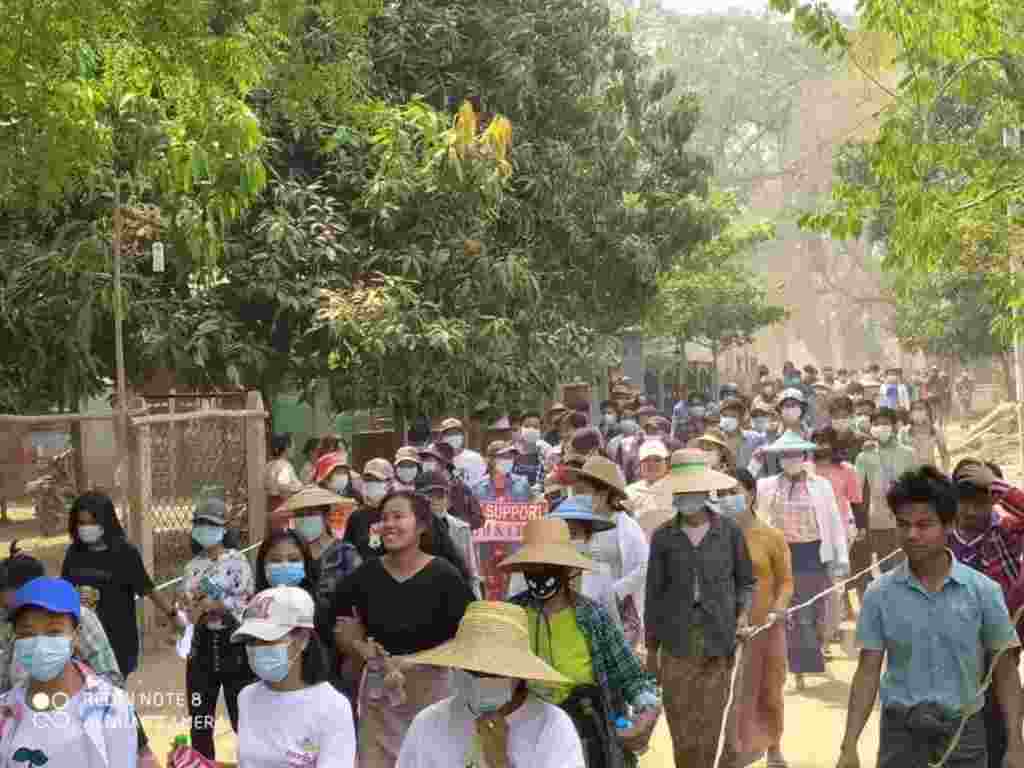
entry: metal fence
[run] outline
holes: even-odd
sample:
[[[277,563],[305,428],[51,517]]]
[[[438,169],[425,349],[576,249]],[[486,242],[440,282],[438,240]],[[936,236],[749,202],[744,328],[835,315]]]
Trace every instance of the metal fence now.
[[[190,418],[184,413],[180,420],[151,423],[149,432],[150,446],[151,495],[146,513],[153,531],[153,559],[156,579],[160,580],[180,574],[181,568],[192,555],[190,533],[193,510],[201,497],[208,494],[220,495],[229,507],[230,525],[248,539],[248,472],[244,417],[222,416],[211,418]]]

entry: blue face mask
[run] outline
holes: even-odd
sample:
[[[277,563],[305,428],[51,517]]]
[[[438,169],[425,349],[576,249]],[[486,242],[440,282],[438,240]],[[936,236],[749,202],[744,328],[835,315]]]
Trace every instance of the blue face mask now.
[[[210,525],[196,525],[192,531],[192,537],[201,548],[208,549],[221,543],[225,534],[225,530],[223,527]]]
[[[288,675],[291,663],[289,657],[290,643],[266,646],[247,645],[246,650],[250,666],[254,673],[262,680],[273,683],[281,683]]]
[[[308,516],[306,517],[300,517],[295,520],[295,530],[304,541],[311,542],[319,538],[324,533],[324,523],[322,518],[318,516]]]
[[[729,517],[735,517],[745,512],[747,508],[747,503],[746,496],[741,494],[723,498],[719,502],[719,509],[722,514]]]
[[[40,636],[16,639],[14,651],[16,660],[27,672],[33,680],[47,682],[56,678],[64,669],[71,657],[72,649],[71,637],[61,635],[59,636]]]
[[[266,565],[265,572],[267,580],[271,587],[286,586],[297,586],[305,579],[305,567],[303,562],[288,562],[286,563],[270,563]]]

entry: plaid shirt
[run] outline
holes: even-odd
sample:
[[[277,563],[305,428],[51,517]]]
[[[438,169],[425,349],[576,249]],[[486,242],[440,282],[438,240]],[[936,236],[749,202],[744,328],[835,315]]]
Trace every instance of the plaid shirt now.
[[[88,665],[97,676],[105,680],[116,687],[123,687],[124,679],[120,671],[116,657],[102,624],[94,611],[83,605],[78,630],[79,658]],[[22,684],[27,684],[29,677],[26,670],[16,663],[14,656],[14,644],[15,638],[12,623],[6,622],[0,625],[0,694]]]
[[[1024,551],[1024,527],[1020,524],[1024,515],[1024,494],[1004,483],[994,483],[992,491],[1002,509],[1010,514],[1001,515],[994,511],[989,529],[968,541],[959,530],[954,529],[949,538],[950,547],[959,561],[970,567],[981,572],[998,583],[1006,596],[1021,574],[1021,562]]]
[[[577,623],[587,640],[590,649],[593,674],[595,682],[614,703],[634,702],[642,692],[656,693],[656,682],[648,676],[627,642],[622,630],[602,606],[577,593],[574,597]],[[531,598],[526,592],[512,597],[511,602],[526,607],[531,605]],[[618,706],[608,710],[614,712],[624,712],[624,707]],[[614,701],[621,698],[622,702]]]

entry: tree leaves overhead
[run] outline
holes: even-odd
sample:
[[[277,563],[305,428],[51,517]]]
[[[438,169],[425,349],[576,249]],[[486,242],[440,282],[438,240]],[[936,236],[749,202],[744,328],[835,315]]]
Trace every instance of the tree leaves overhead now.
[[[726,187],[747,183],[781,171],[792,150],[786,144],[804,81],[829,77],[836,69],[831,59],[801,40],[791,25],[773,14],[756,15],[737,11],[720,14],[678,14],[660,10],[640,15],[640,35],[653,47],[655,60],[673,75],[673,88],[677,93],[699,95],[701,120],[694,137],[693,147],[713,159],[717,183]]]
[[[865,0],[860,6],[860,23],[866,32],[887,36],[897,43],[896,63],[904,76],[892,92],[893,102],[881,114],[879,135],[860,149],[860,172],[845,175],[835,187],[828,205],[802,219],[804,226],[844,237],[858,235],[872,227],[872,234],[885,237],[888,267],[918,271],[957,268],[961,263],[961,243],[967,233],[998,227],[1007,203],[1024,190],[1024,154],[1003,148],[1003,128],[1024,125],[1024,81],[1021,76],[1024,53],[1024,7],[1008,0],[987,0],[983,3],[936,3],[925,0]],[[836,46],[849,53],[855,38],[824,5],[771,0],[775,10],[795,11],[796,26],[817,44]]]

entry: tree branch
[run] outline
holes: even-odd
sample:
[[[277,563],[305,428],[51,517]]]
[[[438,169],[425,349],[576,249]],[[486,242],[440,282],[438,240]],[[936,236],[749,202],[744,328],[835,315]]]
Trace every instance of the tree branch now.
[[[1021,177],[998,187],[970,202],[962,204],[952,209],[951,213],[959,213],[984,204],[1006,192],[1023,187],[1024,187],[1024,177]]]

